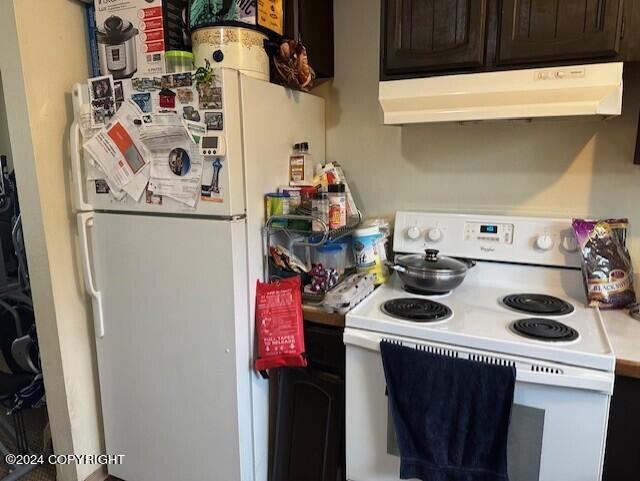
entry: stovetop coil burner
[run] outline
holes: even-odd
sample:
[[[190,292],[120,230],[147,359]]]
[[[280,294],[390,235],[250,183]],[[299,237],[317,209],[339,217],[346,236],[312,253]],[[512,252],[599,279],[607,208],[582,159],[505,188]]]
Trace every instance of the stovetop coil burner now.
[[[565,315],[574,312],[574,307],[566,301],[550,295],[526,293],[506,295],[502,300],[504,305],[518,311],[530,314],[547,315]]]
[[[514,321],[510,327],[517,333],[528,338],[542,341],[559,342],[567,342],[575,340],[579,337],[579,333],[574,329],[562,323],[552,319],[544,318],[527,318]]]
[[[403,320],[415,322],[427,322],[442,321],[451,317],[453,313],[451,309],[443,304],[426,299],[412,298],[400,298],[387,301],[381,307],[382,311],[388,315]]]

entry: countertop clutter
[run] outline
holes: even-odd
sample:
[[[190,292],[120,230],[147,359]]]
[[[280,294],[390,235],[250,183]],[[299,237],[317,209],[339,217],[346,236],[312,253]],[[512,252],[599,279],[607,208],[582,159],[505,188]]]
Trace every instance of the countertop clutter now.
[[[273,281],[299,275],[302,281],[304,303],[333,314],[345,314],[369,295],[376,285],[382,284],[388,276],[386,264],[386,252],[389,235],[389,224],[382,219],[372,219],[364,221],[351,193],[347,179],[341,166],[336,162],[313,162],[313,156],[308,142],[303,141],[293,145],[289,161],[289,184],[265,195],[265,225],[263,231],[263,244],[267,249],[264,277]]]

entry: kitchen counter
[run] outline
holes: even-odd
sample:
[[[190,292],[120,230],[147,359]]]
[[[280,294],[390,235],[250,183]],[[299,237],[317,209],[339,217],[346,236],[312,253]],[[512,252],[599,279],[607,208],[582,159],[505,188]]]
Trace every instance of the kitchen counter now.
[[[345,315],[326,312],[322,307],[304,304],[303,307],[303,316],[304,320],[330,326],[343,328],[345,324]]]
[[[626,310],[618,311],[604,311],[603,316],[607,332],[616,357],[616,374],[622,376],[631,377],[640,379],[640,321],[634,319],[628,315]]]

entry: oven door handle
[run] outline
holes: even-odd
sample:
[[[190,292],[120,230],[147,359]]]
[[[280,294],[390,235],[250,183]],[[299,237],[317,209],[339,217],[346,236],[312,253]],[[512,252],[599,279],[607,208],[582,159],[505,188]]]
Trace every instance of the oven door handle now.
[[[555,364],[523,358],[511,355],[502,355],[495,353],[447,345],[432,341],[426,341],[403,338],[392,335],[360,330],[351,328],[345,328],[343,339],[346,346],[355,346],[379,353],[381,340],[392,342],[412,348],[416,346],[429,346],[425,350],[431,353],[499,365],[512,366],[516,368],[516,380],[519,382],[595,391],[611,395],[613,390],[614,373]]]

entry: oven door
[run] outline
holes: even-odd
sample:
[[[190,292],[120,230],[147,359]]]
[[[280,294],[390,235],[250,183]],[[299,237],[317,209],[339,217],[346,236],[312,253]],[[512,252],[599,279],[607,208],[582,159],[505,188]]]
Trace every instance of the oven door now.
[[[508,449],[508,469],[510,481],[600,481],[610,398],[613,385],[613,374],[569,367],[422,341],[418,341],[353,329],[346,329],[344,337],[346,348],[346,479],[353,481],[399,481],[399,458],[392,421],[389,414],[385,379],[378,345],[382,339],[394,340],[410,347],[417,347],[431,352],[498,364],[516,366],[517,374]]]

